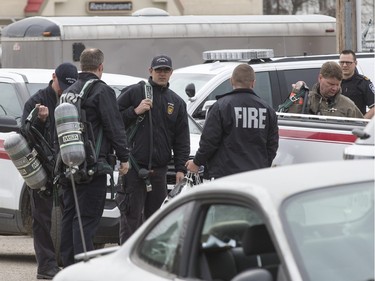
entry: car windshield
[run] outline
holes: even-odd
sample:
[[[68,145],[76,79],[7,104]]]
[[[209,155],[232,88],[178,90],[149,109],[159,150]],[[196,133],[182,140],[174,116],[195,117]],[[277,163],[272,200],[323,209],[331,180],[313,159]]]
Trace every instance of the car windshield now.
[[[317,190],[300,194],[289,199],[282,205],[282,215],[290,232],[290,241],[295,257],[303,274],[302,279],[313,281],[340,281],[373,280],[374,276],[374,182],[366,182],[357,184],[337,186],[333,188]]]
[[[195,73],[173,73],[170,79],[170,88],[182,98],[183,98],[185,102],[188,102],[188,97],[185,91],[186,86],[189,84],[193,83],[195,87],[195,92],[197,93],[208,81],[214,77],[214,75]]]

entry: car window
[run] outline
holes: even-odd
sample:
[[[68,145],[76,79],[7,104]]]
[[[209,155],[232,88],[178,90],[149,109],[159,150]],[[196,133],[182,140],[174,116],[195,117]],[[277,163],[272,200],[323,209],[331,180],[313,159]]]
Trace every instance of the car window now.
[[[208,210],[203,228],[201,239],[203,243],[203,247],[209,247],[209,240],[213,238],[209,236],[212,236],[219,239],[224,242],[228,242],[235,243],[231,245],[240,245],[244,228],[254,225],[261,224],[262,221],[258,213],[248,208],[240,206],[234,205],[219,204],[217,205],[211,205]],[[238,230],[238,233],[235,231]]]
[[[22,113],[22,109],[20,104],[18,100],[16,88],[11,84],[7,83],[0,83],[0,116],[11,116],[17,118],[21,117]]]
[[[255,93],[264,100],[270,105],[272,106],[272,95],[270,79],[268,72],[256,72],[256,81],[254,89]],[[206,101],[215,100],[217,95],[221,95],[232,91],[233,89],[229,78],[223,82],[211,92],[197,108],[193,114],[193,118],[200,119],[205,119],[206,113],[202,111],[202,109]]]
[[[279,74],[284,76],[285,77],[281,79],[281,81],[285,81],[288,92],[281,94],[284,94],[283,98],[286,99],[289,94],[292,88],[292,84],[294,84],[298,81],[305,81],[308,87],[311,89],[314,84],[318,82],[318,79],[320,68],[312,68],[308,69],[298,69],[278,71]]]
[[[256,75],[256,80],[254,90],[255,93],[264,100],[271,106],[273,106],[272,90],[271,89],[270,75],[269,72],[257,72]]]
[[[314,281],[329,280],[335,281],[372,280],[374,275],[374,251],[369,249],[374,249],[374,182],[369,182],[346,185],[342,185],[324,190],[317,190],[300,194],[289,199],[282,207],[282,213],[286,220],[291,232],[289,239],[294,246],[293,251],[302,268],[304,268],[307,275],[302,279]]]
[[[209,272],[210,280],[232,280],[237,274],[250,269],[259,268],[263,268],[269,271],[275,281],[278,271],[280,260],[268,229],[259,212],[251,208],[232,204],[211,204],[207,211],[201,235],[201,249],[200,253],[201,259],[199,272],[203,273],[197,278],[207,280],[205,272]]]
[[[186,204],[174,210],[164,217],[154,228],[150,230],[148,234],[141,243],[138,251],[140,259],[150,265],[167,272],[167,273],[171,273],[175,272],[180,254],[182,239],[185,232],[186,223],[185,222],[189,217],[191,208],[189,204]]]

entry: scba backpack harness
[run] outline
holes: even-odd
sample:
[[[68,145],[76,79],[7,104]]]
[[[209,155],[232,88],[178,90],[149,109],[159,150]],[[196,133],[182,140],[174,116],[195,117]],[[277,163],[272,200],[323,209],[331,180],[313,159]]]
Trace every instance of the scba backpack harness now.
[[[20,129],[20,133],[12,134],[4,140],[4,147],[13,163],[16,167],[28,186],[32,189],[37,190],[41,197],[49,197],[52,195],[53,185],[53,173],[55,162],[53,150],[43,136],[34,125],[38,117],[39,108],[34,108],[30,113],[22,127]]]
[[[61,104],[55,109],[56,128],[58,135],[60,150],[58,157],[58,164],[56,170],[61,172],[57,175],[57,180],[64,178],[69,179],[72,172],[75,183],[80,184],[89,183],[93,179],[94,175],[101,175],[106,174],[110,175],[110,181],[112,189],[112,195],[114,195],[113,168],[116,163],[116,159],[115,155],[109,155],[107,161],[101,161],[98,157],[102,143],[103,133],[102,127],[100,127],[97,139],[94,135],[91,123],[87,121],[86,115],[86,111],[82,108],[85,103],[88,94],[95,84],[102,81],[98,79],[92,79],[87,81],[78,95],[70,92],[62,95],[61,100]]]

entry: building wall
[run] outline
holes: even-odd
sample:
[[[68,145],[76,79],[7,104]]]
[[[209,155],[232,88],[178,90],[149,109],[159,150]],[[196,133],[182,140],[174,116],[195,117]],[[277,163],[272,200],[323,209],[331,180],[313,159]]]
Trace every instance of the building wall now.
[[[0,27],[19,19],[24,18],[24,7],[26,6],[27,0],[13,0],[9,1],[4,0],[0,1]]]
[[[114,10],[111,11],[107,10],[90,11],[88,3],[91,2],[87,0],[44,0],[47,1],[45,6],[41,13],[42,16],[71,16],[104,15],[102,16],[111,15],[130,15],[137,10],[142,9],[148,7],[153,7],[162,9],[167,11],[171,14],[180,15],[174,1],[169,0],[161,1],[150,0],[124,1],[117,0],[111,1],[107,0],[90,1],[100,3],[111,2],[130,2],[132,9]],[[98,7],[102,5],[96,5]]]
[[[233,0],[128,0],[51,0],[45,0],[40,13],[25,14],[24,10],[27,4],[28,0],[14,0],[10,1],[0,0],[0,19],[4,18],[4,21],[11,22],[11,17],[20,18],[27,16],[39,15],[44,16],[73,16],[96,15],[130,15],[134,12],[143,8],[152,7],[162,9],[166,11],[171,15],[198,15],[245,14],[262,14],[262,10],[263,0],[237,0],[233,2]],[[112,11],[103,11],[93,12],[88,10],[88,4],[90,1],[99,2],[131,2],[132,6],[132,10]]]
[[[184,7],[184,15],[223,15],[227,14],[240,15],[246,14],[251,15],[258,15],[263,13],[263,1],[257,0],[235,0],[237,1],[229,0],[181,0]]]
[[[238,14],[262,14],[262,1],[258,0],[236,0],[235,5],[233,5],[233,1],[229,0],[143,0],[131,1],[133,9],[129,11],[105,12],[91,12],[87,10],[89,0],[48,0],[44,10],[40,13],[44,16],[59,15],[95,15],[93,14],[108,15],[114,14],[121,15],[129,15],[138,10],[149,7],[159,8],[167,11],[171,15],[199,15]],[[99,1],[96,2],[104,2],[109,0]]]

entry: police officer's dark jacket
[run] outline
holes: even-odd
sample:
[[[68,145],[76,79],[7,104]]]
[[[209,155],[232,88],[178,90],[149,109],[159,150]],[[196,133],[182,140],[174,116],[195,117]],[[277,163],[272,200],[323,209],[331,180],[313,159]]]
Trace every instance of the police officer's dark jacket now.
[[[49,84],[46,88],[40,90],[29,98],[24,107],[23,114],[21,119],[21,123],[24,124],[26,119],[29,115],[32,110],[34,109],[36,104],[40,104],[46,106],[49,110],[49,114],[47,118],[46,122],[41,122],[39,118],[36,119],[34,125],[44,138],[51,147],[52,148],[56,148],[57,144],[55,136],[55,127],[54,110],[58,104],[59,100],[57,94],[52,87],[52,79]]]
[[[366,112],[366,106],[370,107],[374,107],[374,101],[375,91],[374,86],[370,79],[365,76],[358,73],[356,68],[354,75],[348,79],[343,79],[341,85],[342,90],[342,94],[348,97],[353,101],[363,114],[367,113]]]
[[[194,161],[195,165],[202,165],[207,164],[209,176],[211,178],[217,178],[232,174],[261,168],[270,167],[278,149],[278,143],[279,137],[278,132],[277,117],[273,108],[260,98],[250,89],[237,89],[229,93],[217,97],[217,101],[210,109],[204,126],[199,145],[199,148],[195,156]]]
[[[188,123],[188,118],[186,104],[176,93],[169,89],[169,84],[166,86],[161,86],[153,82],[151,76],[148,81],[152,87],[153,93],[153,105],[151,110],[152,122],[152,139],[153,143],[152,160],[152,168],[165,167],[171,159],[171,155],[172,149],[176,173],[178,171],[186,172],[185,164],[188,159],[190,151],[190,137]],[[118,104],[127,130],[138,118],[134,110],[141,102],[145,98],[144,87],[145,82],[141,81],[140,83],[126,87],[118,98]],[[148,111],[141,122],[131,143],[129,143],[131,152],[139,166],[147,167],[149,160],[150,136],[150,125]]]
[[[86,120],[91,123],[93,130],[94,136],[98,136],[101,127],[103,130],[103,137],[99,155],[100,156],[97,158],[106,159],[108,154],[112,153],[113,148],[115,150],[118,160],[122,162],[128,162],[128,149],[124,125],[116,102],[116,96],[114,90],[102,81],[101,81],[94,84],[93,88],[87,93],[82,107],[86,112]],[[86,82],[91,79],[99,79],[95,74],[87,72],[79,73],[78,80],[63,93],[62,98],[69,100],[69,92],[78,95]]]

